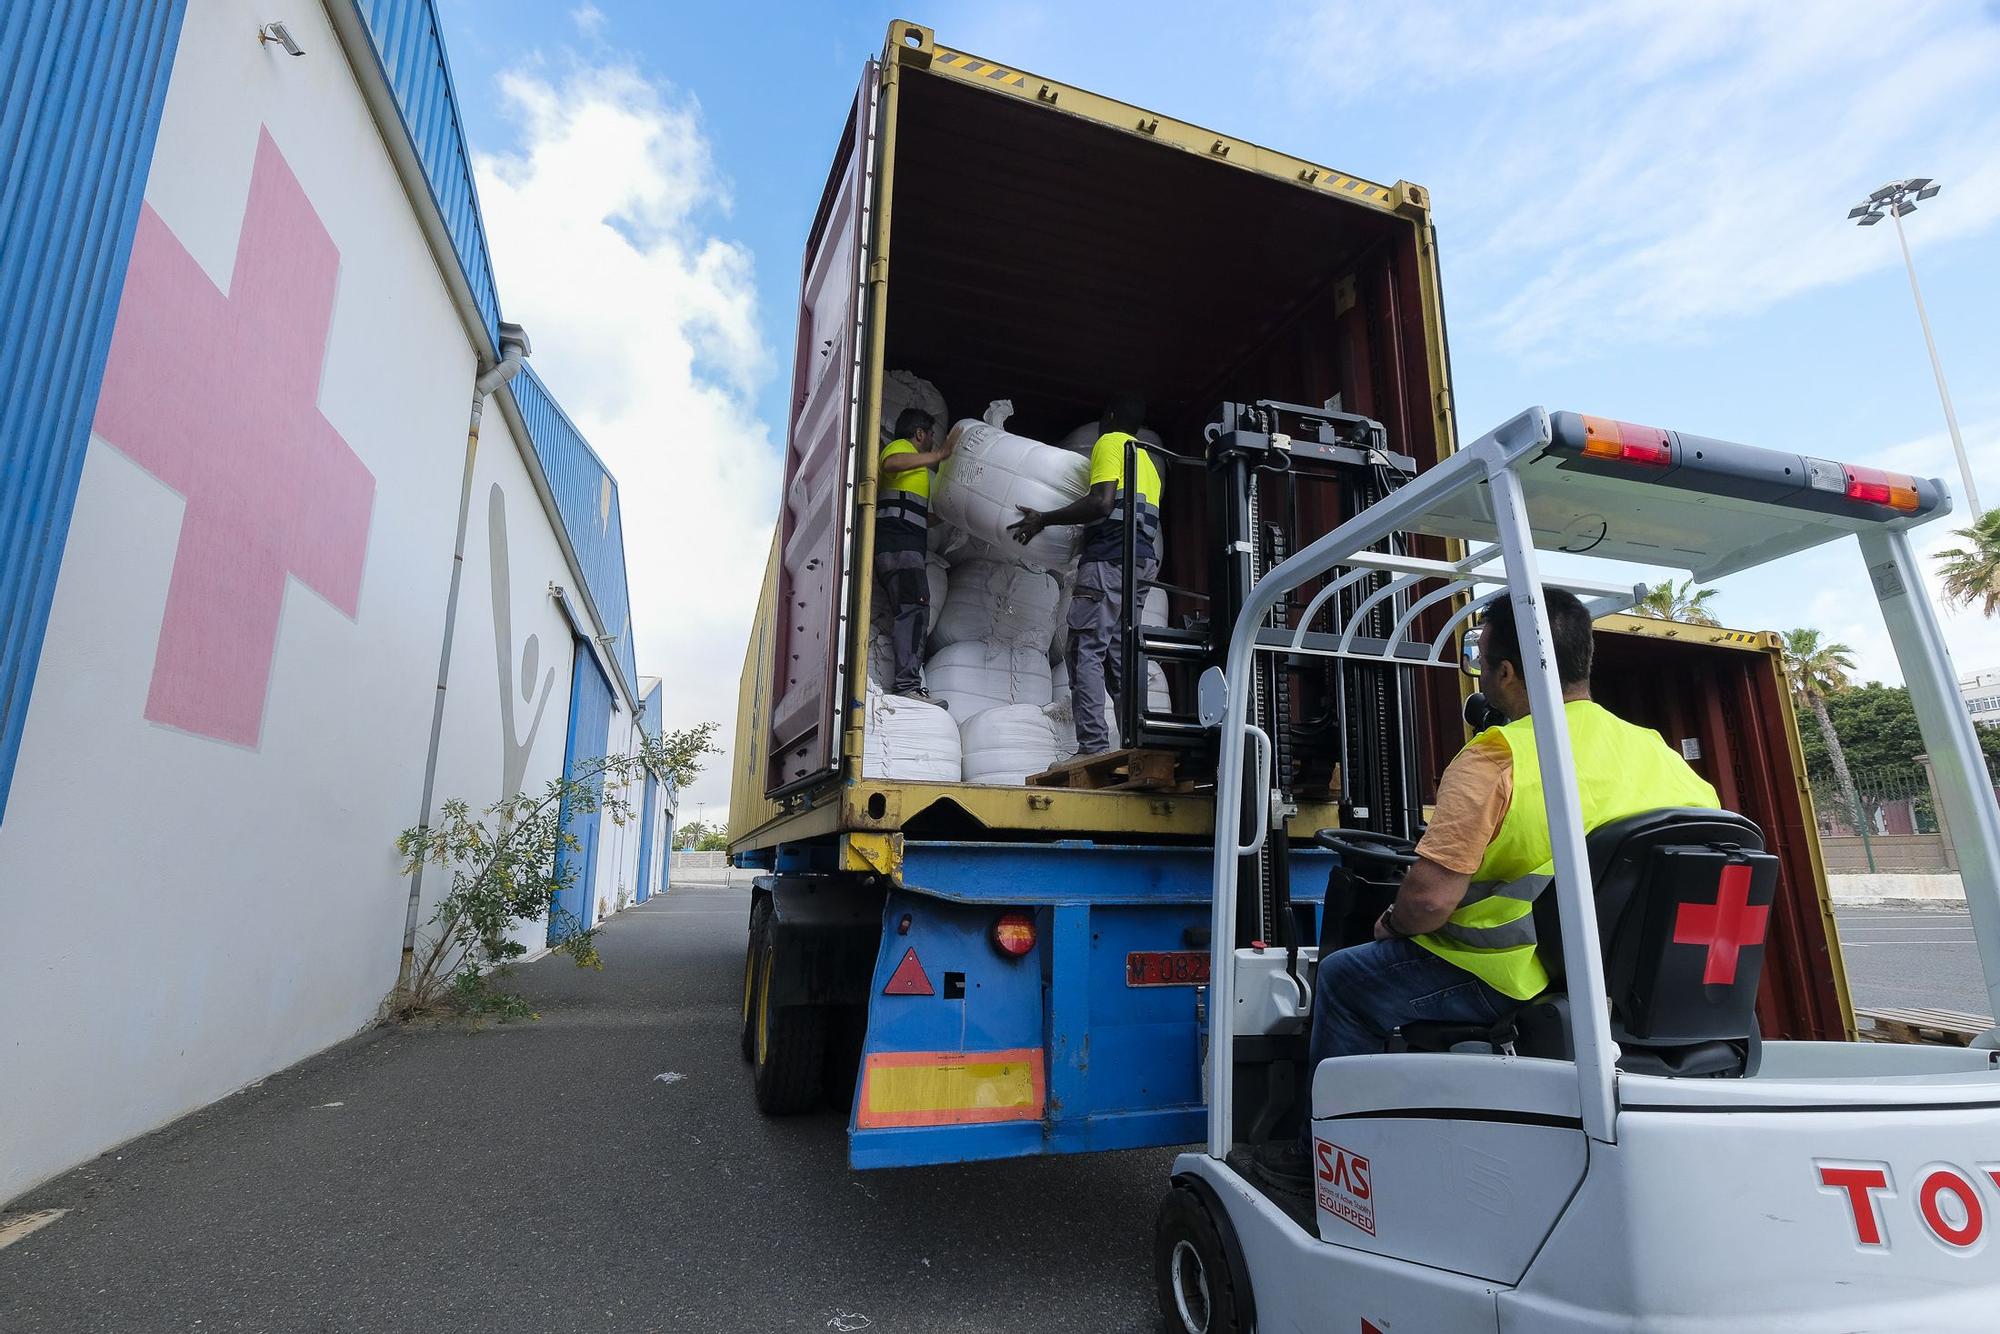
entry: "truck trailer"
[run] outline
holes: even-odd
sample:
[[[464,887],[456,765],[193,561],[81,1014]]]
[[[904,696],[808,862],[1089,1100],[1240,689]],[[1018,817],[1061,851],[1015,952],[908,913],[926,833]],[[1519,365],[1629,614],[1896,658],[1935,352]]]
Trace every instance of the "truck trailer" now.
[[[1265,572],[1454,454],[1454,419],[1435,230],[1423,186],[1376,183],[941,45],[929,28],[899,20],[863,73],[805,247],[780,515],[741,680],[729,830],[734,864],[756,868],[743,979],[743,1049],[765,1114],[847,1107],[853,1165],[880,1167],[1192,1142],[1203,1137],[1210,1014],[1266,1004],[1257,994],[1210,994],[1216,731],[1204,720],[1199,677],[1226,659],[1237,613]],[[884,378],[892,368],[923,376],[960,410],[1011,398],[1013,431],[1052,440],[1120,390],[1143,394],[1162,442],[1164,626],[1131,630],[1118,728],[1126,744],[1174,756],[1176,782],[1148,790],[911,782],[872,777],[865,768],[874,521]],[[1365,573],[1308,587],[1266,617],[1252,712],[1270,799],[1222,815],[1272,832],[1238,901],[1237,936],[1309,970],[1341,830],[1414,838],[1445,765],[1467,737],[1453,647],[1468,624],[1466,602],[1411,599],[1396,571],[1467,556],[1456,539],[1389,538]],[[1854,1031],[1777,636],[1607,614],[1598,619],[1596,696],[1617,714],[1659,730],[1765,837],[1781,862],[1757,1017],[1769,1039],[1844,1039]],[[1261,1081],[1255,1106],[1282,1107],[1304,1059],[1304,1031],[1238,1023],[1232,1059]],[[1160,663],[1168,700],[1148,699],[1143,663]],[[1599,592],[1629,607],[1639,587]]]

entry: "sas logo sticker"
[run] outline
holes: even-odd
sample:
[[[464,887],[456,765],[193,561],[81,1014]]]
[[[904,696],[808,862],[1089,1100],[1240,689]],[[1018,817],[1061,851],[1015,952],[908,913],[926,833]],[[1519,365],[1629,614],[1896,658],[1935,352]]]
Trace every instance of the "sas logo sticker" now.
[[[1376,1235],[1370,1161],[1328,1141],[1315,1139],[1314,1148],[1316,1202],[1319,1209],[1335,1216],[1370,1235]]]

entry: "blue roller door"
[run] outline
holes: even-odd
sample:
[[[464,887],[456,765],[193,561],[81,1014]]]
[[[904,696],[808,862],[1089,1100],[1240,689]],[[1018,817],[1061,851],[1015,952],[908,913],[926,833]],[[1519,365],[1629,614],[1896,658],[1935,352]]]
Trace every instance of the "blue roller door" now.
[[[653,844],[657,807],[659,803],[659,786],[656,777],[649,773],[644,783],[644,803],[640,824],[641,851],[638,866],[636,901],[643,902],[650,897],[652,890]]]
[[[565,773],[575,779],[579,767],[604,756],[613,706],[612,689],[588,644],[579,638],[575,646],[565,765]],[[556,861],[558,875],[573,871],[568,888],[558,894],[558,911],[550,916],[548,942],[554,945],[571,931],[592,925],[595,879],[602,813],[574,811],[566,800],[560,813],[563,827],[577,843],[576,849],[559,848]],[[589,782],[601,799],[603,783],[600,775]]]

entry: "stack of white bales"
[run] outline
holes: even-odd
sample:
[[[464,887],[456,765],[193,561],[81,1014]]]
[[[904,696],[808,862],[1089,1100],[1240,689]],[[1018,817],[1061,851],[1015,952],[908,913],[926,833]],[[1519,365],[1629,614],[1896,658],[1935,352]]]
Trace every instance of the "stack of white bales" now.
[[[1049,528],[1023,546],[1006,531],[1024,507],[1046,511],[1067,505],[1088,491],[1088,447],[1063,449],[1006,431],[1011,403],[991,404],[983,420],[963,419],[950,428],[955,453],[938,470],[931,497],[931,626],[926,688],[949,707],[949,724],[957,734],[957,777],[968,783],[1017,785],[1076,751],[1063,656],[1063,630],[1082,532],[1077,526]],[[946,749],[942,710],[870,691],[866,776],[938,782]],[[870,676],[875,685],[887,686],[886,620],[877,615]],[[936,390],[913,377],[896,377],[898,397],[931,409]],[[1144,623],[1165,623],[1165,594],[1155,589],[1141,608]],[[1149,705],[1166,708],[1164,672],[1149,663]]]

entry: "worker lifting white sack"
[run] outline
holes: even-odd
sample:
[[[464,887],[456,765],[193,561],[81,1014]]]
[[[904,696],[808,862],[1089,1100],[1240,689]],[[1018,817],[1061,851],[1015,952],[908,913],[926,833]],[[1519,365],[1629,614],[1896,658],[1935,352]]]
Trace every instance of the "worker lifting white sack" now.
[[[958,724],[988,709],[1015,704],[1045,705],[1051,701],[1051,669],[1042,650],[1031,647],[996,645],[975,639],[948,645],[930,657],[925,672],[929,693],[948,704]]]
[[[1074,752],[1074,729],[1069,720],[1067,704],[1052,703],[1044,705],[1019,704],[991,708],[961,722],[962,769],[964,782],[991,785],[1019,785]]]
[[[982,558],[964,559],[951,566],[943,612],[934,612],[930,642],[933,651],[964,641],[979,640],[1011,647],[1029,647],[1046,655],[1062,605],[1061,589],[1055,577],[1047,572]]]
[[[935,705],[884,692],[872,686],[868,691],[864,736],[862,774],[864,778],[933,783],[956,783],[961,777],[961,742],[958,726],[947,711]]]
[[[1082,529],[1071,525],[1047,527],[1025,546],[1015,543],[1007,531],[1024,507],[1042,511],[1058,509],[1082,497],[1088,490],[1088,459],[1004,430],[1001,424],[1012,409],[1004,399],[988,409],[988,421],[959,420],[948,433],[956,451],[938,467],[931,502],[932,515],[988,549],[985,554],[1006,553],[1015,564],[1059,573],[1075,565]]]
[[[950,420],[945,401],[932,383],[904,369],[885,373],[880,394],[880,424],[881,440],[885,443],[895,438],[895,427],[902,411],[914,407],[928,412],[941,430]]]

